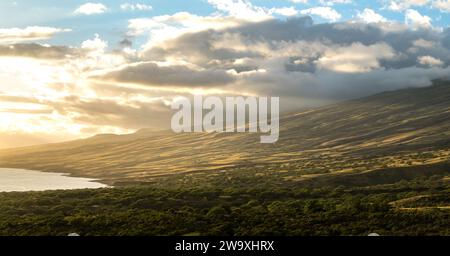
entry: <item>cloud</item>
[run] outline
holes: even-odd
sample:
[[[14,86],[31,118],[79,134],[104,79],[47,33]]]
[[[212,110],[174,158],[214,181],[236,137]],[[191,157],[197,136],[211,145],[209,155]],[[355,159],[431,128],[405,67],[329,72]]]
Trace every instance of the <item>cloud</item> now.
[[[306,102],[319,104],[325,100],[338,100],[359,97],[387,90],[404,88],[406,86],[425,86],[430,84],[430,79],[445,76],[450,60],[450,32],[441,32],[431,29],[423,28],[411,30],[407,25],[389,22],[369,23],[350,22],[323,24],[313,24],[310,17],[299,17],[286,20],[269,20],[243,24],[223,29],[199,31],[194,33],[183,34],[175,38],[147,47],[140,57],[147,61],[182,61],[193,64],[203,70],[222,70],[234,75],[234,80],[221,86],[229,91],[238,89],[242,92],[249,93],[277,95],[285,97],[300,97],[298,105]],[[417,60],[422,56],[429,56],[443,61],[440,66],[421,65]],[[418,80],[413,81],[411,76]]]
[[[387,3],[387,7],[389,10],[396,11],[402,11],[415,7],[431,6],[443,12],[450,12],[450,1],[446,0],[395,0],[393,1],[388,1]]]
[[[83,42],[82,43],[81,48],[91,50],[89,51],[93,51],[103,53],[108,46],[108,44],[107,42],[102,40],[98,34],[95,34],[95,38],[93,39],[89,39]]]
[[[56,59],[54,60],[68,58],[74,56],[79,56],[83,54],[79,49],[69,47],[65,46],[54,46],[44,45],[33,43],[29,44],[18,44],[4,45],[0,45],[0,56],[15,56],[35,58],[42,59]]]
[[[278,14],[284,16],[293,16],[298,15],[299,11],[297,10],[293,7],[286,7],[282,8],[274,8],[270,9],[270,12],[276,14]]]
[[[83,58],[78,59],[75,64],[77,68],[81,69],[85,72],[106,69],[119,66],[125,64],[128,60],[128,58],[133,57],[134,53],[131,51],[127,51],[128,48],[126,48],[121,51],[108,51],[108,42],[100,38],[99,34],[95,34],[94,38],[83,41],[80,48],[84,53]]]
[[[146,4],[136,3],[138,4],[125,3],[120,5],[120,8],[125,11],[148,11],[153,9],[152,6]]]
[[[358,19],[366,23],[374,23],[385,22],[388,20],[381,15],[377,13],[374,10],[366,8],[363,11],[358,13],[357,16]]]
[[[147,42],[146,47],[148,47],[170,39],[174,39],[186,33],[193,33],[206,30],[213,28],[218,30],[241,25],[247,21],[245,21],[234,17],[212,16],[200,16],[185,12],[180,12],[172,15],[167,15],[157,16],[150,18],[138,18],[129,20],[128,29],[129,29],[128,36],[133,37],[142,35],[148,33],[150,38],[149,42]]]
[[[433,7],[437,8],[442,11],[445,12],[450,12],[450,1],[446,0],[438,0],[433,2]]]
[[[169,65],[167,66],[150,62],[148,63],[141,63],[127,66],[117,71],[110,72],[102,77],[102,78],[119,82],[132,83],[137,83],[150,86],[158,86],[203,87],[225,85],[234,81],[234,77],[223,70],[203,70],[181,65]]]
[[[293,7],[267,8],[253,5],[250,1],[246,0],[208,0],[209,5],[210,4],[219,11],[229,16],[238,18],[243,20],[254,21],[260,21],[269,19],[273,18],[274,13],[275,14],[283,16],[293,16],[298,14],[298,11]]]
[[[24,28],[0,28],[0,43],[11,43],[27,41],[31,41],[48,39],[59,33],[72,31],[69,29],[65,29],[50,27],[31,26]]]
[[[218,10],[224,12],[230,16],[237,17],[242,17],[249,20],[256,21],[264,20],[272,17],[265,8],[253,5],[250,1],[244,0],[208,0],[208,3]]]
[[[180,12],[170,15],[165,15],[155,16],[151,18],[138,18],[129,20],[128,31],[127,36],[132,37],[140,36],[149,33],[150,40],[145,47],[147,47],[169,39],[173,39],[187,33],[193,33],[211,29],[216,29],[216,30],[239,26],[251,22],[257,22],[275,19],[275,16],[279,16],[292,17],[298,15],[299,11],[293,7],[268,8],[255,6],[248,0],[210,0],[208,1],[218,12],[210,16],[201,16],[185,12]]]
[[[10,95],[2,93],[1,95],[0,93],[0,101],[2,102],[6,102],[23,103],[27,103],[40,104],[40,101],[37,99],[30,97],[23,96],[17,95]]]
[[[333,21],[333,22],[338,20],[342,17],[340,13],[330,7],[315,7],[311,8],[300,11],[301,14],[307,15],[311,15],[318,16],[326,20]]]
[[[387,1],[387,7],[389,10],[396,11],[402,11],[408,9],[412,7],[419,6],[423,6],[429,3],[431,1],[429,0],[389,0],[391,1]]]
[[[366,46],[359,43],[353,43],[352,45],[335,49],[327,50],[322,57],[317,60],[317,65],[321,68],[338,72],[349,73],[355,73],[368,72],[380,68],[380,60],[385,59],[391,59],[396,56],[393,50],[389,45],[382,43]]]
[[[319,3],[323,5],[331,6],[335,4],[349,4],[353,2],[352,0],[319,0]]]
[[[107,11],[107,7],[103,4],[99,3],[91,3],[89,2],[78,7],[74,12],[74,14],[81,15],[90,15],[99,14],[103,13]]]
[[[119,46],[122,48],[128,48],[132,47],[133,43],[132,41],[126,38],[124,39],[119,42]]]
[[[444,63],[440,59],[432,57],[433,56],[422,56],[418,57],[418,63],[419,63],[426,66],[442,66]]]
[[[430,85],[432,79],[447,77],[450,72],[450,29],[434,30],[426,16],[407,11],[407,24],[387,20],[372,9],[365,9],[350,22],[319,23],[315,24],[310,16],[299,17],[300,11],[292,7],[264,8],[243,0],[209,1],[216,11],[207,17],[184,12],[130,20],[125,39],[112,45],[99,35],[92,36],[77,46],[55,46],[32,43],[15,43],[0,45],[0,82],[5,93],[0,95],[1,106],[3,127],[14,130],[67,134],[87,135],[100,132],[127,132],[144,127],[167,127],[171,100],[180,95],[188,96],[197,93],[225,95],[272,95],[282,97],[282,109],[318,105],[413,86],[418,87]],[[340,13],[326,16],[329,20],[341,20]],[[304,13],[318,16],[320,12],[307,9]],[[142,46],[134,44],[149,38]],[[335,10],[325,5],[322,10]],[[279,14],[290,18],[278,19]]]
[[[435,42],[422,39],[418,39],[418,40],[413,41],[413,45],[417,47],[426,48],[431,48],[436,46],[436,43]]]
[[[418,11],[411,9],[407,9],[405,15],[405,23],[415,28],[426,27],[430,27],[432,26],[431,21],[432,21],[431,18],[425,15],[421,15]]]

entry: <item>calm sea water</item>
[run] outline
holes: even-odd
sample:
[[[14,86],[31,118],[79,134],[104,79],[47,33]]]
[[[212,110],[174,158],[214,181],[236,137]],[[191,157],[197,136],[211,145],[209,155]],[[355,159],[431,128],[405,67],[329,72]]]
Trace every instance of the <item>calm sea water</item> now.
[[[65,174],[59,173],[48,173],[44,172],[21,169],[0,168],[0,192],[11,192],[34,191],[56,190],[65,189],[103,188],[108,186],[106,185],[95,181],[95,180],[87,178],[70,177]]]

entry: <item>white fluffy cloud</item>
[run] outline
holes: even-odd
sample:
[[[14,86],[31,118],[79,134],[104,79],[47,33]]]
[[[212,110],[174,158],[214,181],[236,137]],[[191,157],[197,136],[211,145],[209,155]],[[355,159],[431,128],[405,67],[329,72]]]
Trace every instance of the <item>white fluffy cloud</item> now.
[[[284,16],[294,16],[298,14],[300,12],[293,7],[285,7],[283,8],[274,8],[270,9],[270,12],[276,14],[278,14]]]
[[[208,4],[209,3],[218,10],[224,12],[229,15],[255,21],[258,21],[266,19],[271,18],[271,16],[265,8],[253,5],[250,1],[244,0],[208,0]]]
[[[446,12],[450,12],[450,1],[448,0],[438,0],[433,2],[433,7],[440,9],[442,11]]]
[[[374,11],[374,10],[366,8],[366,9],[363,10],[363,12],[358,13],[357,16],[358,19],[366,23],[373,23],[386,22],[387,20],[386,18],[379,14]]]
[[[94,39],[90,39],[83,42],[82,43],[81,47],[84,49],[87,49],[91,51],[101,52],[103,53],[108,46],[108,44],[107,42],[102,40],[98,34],[96,34]]]
[[[151,10],[153,9],[152,6],[145,4],[139,3],[135,4],[129,3],[123,3],[125,4],[121,4],[120,7],[122,10],[129,11],[142,11]]]
[[[90,15],[99,14],[103,13],[107,11],[107,7],[103,4],[99,3],[87,3],[78,7],[74,12],[74,14],[81,15]]]
[[[418,11],[412,9],[408,9],[405,13],[405,23],[413,27],[414,28],[423,28],[423,27],[427,28],[432,26],[432,19],[429,17],[425,15],[420,14]]]
[[[267,8],[253,5],[250,1],[246,0],[208,0],[209,5],[210,4],[219,11],[224,13],[229,16],[244,20],[253,21],[258,21],[265,20],[273,18],[273,15],[276,14],[283,16],[293,16],[298,14],[298,11],[293,7]]]
[[[348,4],[352,3],[352,0],[320,0],[319,3],[321,3],[323,5],[331,6],[335,4]]]
[[[307,15],[311,15],[318,16],[324,19],[334,22],[338,20],[342,17],[340,13],[337,12],[337,11],[330,7],[314,7],[312,8],[311,8],[300,11],[301,14]]]
[[[423,6],[429,3],[431,1],[429,0],[390,0],[389,2],[388,0],[387,8],[393,11],[400,11],[408,9],[415,6]]]
[[[255,6],[249,1],[245,0],[207,0],[219,13],[209,16],[201,16],[185,12],[179,12],[172,15],[167,15],[155,16],[151,18],[143,18],[131,19],[128,26],[129,30],[128,34],[131,36],[138,36],[146,33],[150,33],[150,41],[146,44],[145,49],[153,45],[166,40],[175,38],[183,34],[197,32],[207,30],[213,28],[219,30],[232,27],[235,27],[247,22],[256,22],[274,19],[276,15],[290,17],[298,15],[299,11],[293,7],[267,8]]]
[[[419,63],[426,66],[442,66],[444,64],[443,61],[437,58],[430,56],[422,56],[418,57],[418,63]]]
[[[145,47],[147,48],[164,41],[175,38],[186,33],[192,33],[214,28],[218,30],[232,27],[239,26],[243,21],[233,17],[213,16],[200,16],[188,13],[189,12],[180,12],[172,15],[167,15],[157,16],[150,18],[145,18],[131,19],[128,26],[129,32],[128,31],[129,36],[137,36],[149,33],[150,38]]]
[[[415,7],[431,6],[444,12],[450,12],[450,1],[448,0],[390,0],[389,2],[388,0],[387,8],[393,11],[402,11]]]
[[[436,42],[431,41],[422,39],[418,39],[414,41],[413,40],[413,45],[417,47],[426,48],[430,48],[431,50],[431,48],[436,46]]]
[[[380,60],[385,59],[392,59],[395,55],[393,49],[388,45],[384,43],[376,44],[367,46],[360,43],[353,43],[351,46],[341,47],[334,49],[330,49],[325,52],[323,56],[319,58],[317,62],[320,68],[345,73],[355,73],[368,72],[378,68],[380,68]]]
[[[53,37],[55,34],[63,32],[69,32],[71,29],[64,29],[49,27],[32,26],[24,28],[0,28],[0,43],[10,43],[28,41],[47,39]]]

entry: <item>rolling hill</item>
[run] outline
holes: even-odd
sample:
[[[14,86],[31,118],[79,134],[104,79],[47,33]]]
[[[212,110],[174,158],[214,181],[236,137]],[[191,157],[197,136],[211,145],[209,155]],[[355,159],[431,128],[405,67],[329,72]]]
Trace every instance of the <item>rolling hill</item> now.
[[[5,150],[0,151],[0,167],[23,168],[54,172],[66,172],[72,175],[99,179],[108,184],[142,183],[151,182],[160,177],[183,174],[193,175],[199,173],[210,175],[234,170],[251,171],[252,175],[270,175],[279,179],[300,182],[313,180],[319,182],[323,180],[337,183],[356,179],[363,181],[370,177],[385,178],[387,170],[392,170],[395,174],[391,179],[400,179],[409,175],[403,168],[414,168],[420,174],[422,169],[429,170],[428,166],[442,166],[428,175],[448,171],[447,164],[450,159],[450,82],[436,81],[434,85],[426,88],[414,88],[388,92],[305,111],[284,114],[280,119],[280,140],[274,144],[259,144],[259,134],[237,133],[193,133],[175,134],[170,131],[152,131],[144,129],[130,135],[100,135],[87,139],[68,142]]]

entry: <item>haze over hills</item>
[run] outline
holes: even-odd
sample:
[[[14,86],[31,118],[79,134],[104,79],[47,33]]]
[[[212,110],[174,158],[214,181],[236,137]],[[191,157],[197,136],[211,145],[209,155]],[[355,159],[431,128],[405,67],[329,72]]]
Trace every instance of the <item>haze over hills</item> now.
[[[29,134],[5,133],[0,133],[0,150],[3,149],[31,146],[45,144],[60,142],[68,140],[68,137],[62,138],[59,137],[55,138],[49,138],[49,136],[41,135]]]
[[[434,166],[447,163],[450,157],[450,83],[441,81],[430,87],[407,89],[383,93],[360,99],[340,103],[306,111],[283,115],[280,120],[280,140],[274,144],[260,144],[259,138],[260,134],[238,133],[191,133],[175,134],[170,131],[158,131],[142,130],[130,135],[100,135],[87,139],[68,142],[5,150],[0,151],[0,166],[56,172],[66,172],[73,175],[100,179],[109,184],[152,182],[155,178],[168,175],[184,173],[205,173],[210,174],[231,170],[269,171],[285,180],[300,181],[322,178],[347,177],[347,181],[359,174],[368,175],[393,168]]]

